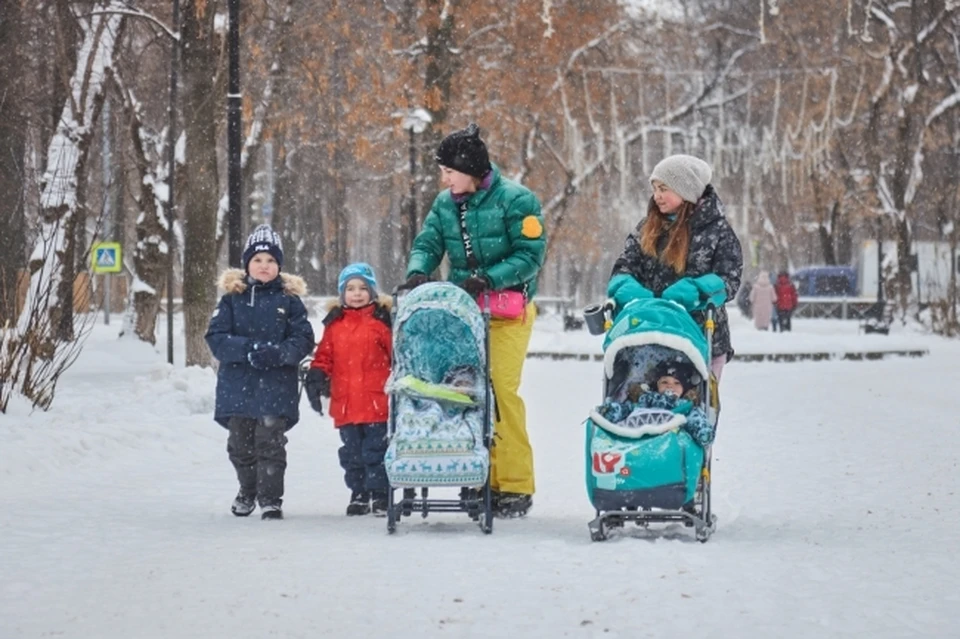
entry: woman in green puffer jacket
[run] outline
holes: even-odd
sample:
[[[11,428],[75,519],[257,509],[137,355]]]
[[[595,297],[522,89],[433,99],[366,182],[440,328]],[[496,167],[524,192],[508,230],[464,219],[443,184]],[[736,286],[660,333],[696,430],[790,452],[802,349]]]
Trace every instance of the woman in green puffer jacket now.
[[[524,516],[531,506],[534,489],[533,455],[526,428],[525,404],[518,394],[523,367],[536,313],[532,300],[537,288],[537,278],[544,261],[546,241],[540,202],[529,189],[502,176],[498,168],[491,164],[477,124],[470,124],[467,128],[453,133],[440,142],[436,156],[445,190],[437,196],[413,245],[407,267],[405,288],[413,288],[427,281],[446,254],[450,264],[448,280],[461,286],[475,298],[487,291],[513,291],[523,294],[525,310],[520,317],[513,319],[493,317],[490,325],[491,375],[497,405],[496,444],[491,451],[491,485],[494,492],[496,510],[502,516]]]

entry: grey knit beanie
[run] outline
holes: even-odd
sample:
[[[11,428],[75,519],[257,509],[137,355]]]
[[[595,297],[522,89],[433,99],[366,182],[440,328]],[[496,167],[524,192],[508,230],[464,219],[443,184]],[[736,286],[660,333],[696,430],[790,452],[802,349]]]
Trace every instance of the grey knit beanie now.
[[[651,183],[655,180],[662,182],[686,201],[696,203],[711,180],[712,172],[710,167],[704,160],[688,155],[672,155],[660,161],[655,167],[650,177]]]

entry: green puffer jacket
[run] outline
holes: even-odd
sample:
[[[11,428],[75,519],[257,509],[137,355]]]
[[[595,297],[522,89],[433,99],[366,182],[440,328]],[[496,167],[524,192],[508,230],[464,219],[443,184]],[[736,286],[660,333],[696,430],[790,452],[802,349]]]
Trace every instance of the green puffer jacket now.
[[[528,299],[533,299],[537,286],[536,280],[545,256],[546,239],[540,202],[529,189],[503,176],[494,164],[490,187],[473,193],[467,201],[466,223],[474,254],[478,263],[477,274],[486,276],[495,290],[511,289],[520,290],[526,285]],[[407,277],[415,273],[430,274],[437,268],[446,253],[451,265],[448,281],[459,284],[474,273],[469,269],[461,231],[458,206],[448,189],[438,195],[424,221],[423,227],[415,239],[407,268]]]

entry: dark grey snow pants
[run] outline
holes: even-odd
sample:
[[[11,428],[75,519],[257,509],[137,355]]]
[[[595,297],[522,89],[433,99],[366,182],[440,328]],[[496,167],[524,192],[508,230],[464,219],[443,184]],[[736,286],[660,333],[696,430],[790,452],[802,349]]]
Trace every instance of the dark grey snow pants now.
[[[229,432],[227,450],[231,462],[236,470],[241,492],[247,495],[255,495],[261,507],[272,504],[281,505],[284,491],[284,476],[287,463],[285,446],[288,441],[285,434],[287,421],[284,417],[266,416],[258,418],[231,417],[228,423]]]

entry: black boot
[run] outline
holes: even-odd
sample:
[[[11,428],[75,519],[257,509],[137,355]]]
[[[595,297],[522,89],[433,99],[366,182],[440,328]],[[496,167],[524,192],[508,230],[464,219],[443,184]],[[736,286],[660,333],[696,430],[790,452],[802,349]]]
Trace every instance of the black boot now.
[[[238,517],[245,517],[250,515],[256,507],[256,496],[254,495],[248,494],[241,490],[235,498],[231,506],[231,513]]]
[[[262,520],[278,520],[283,519],[283,515],[280,503],[261,504],[261,516]]]
[[[500,492],[498,495],[496,512],[497,516],[504,518],[511,518],[522,517],[526,515],[532,507],[532,495],[516,493]]]
[[[371,494],[371,511],[374,516],[384,517],[387,513],[388,503],[388,497],[386,491],[373,491]]]
[[[465,487],[461,488],[459,496],[463,506],[468,504],[482,499],[482,491],[474,488]]]
[[[370,495],[366,492],[357,492],[352,492],[350,502],[346,510],[346,514],[349,516],[358,516],[370,513]]]

